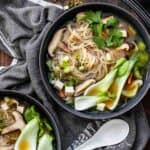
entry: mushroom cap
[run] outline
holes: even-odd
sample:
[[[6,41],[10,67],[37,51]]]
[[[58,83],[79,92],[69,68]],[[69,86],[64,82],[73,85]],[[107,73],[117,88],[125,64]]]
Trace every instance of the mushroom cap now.
[[[93,79],[89,79],[85,81],[77,86],[75,90],[75,96],[79,96],[82,92],[92,84],[96,82],[97,81]]]
[[[12,114],[14,116],[15,120],[15,122],[11,125],[7,127],[2,130],[1,134],[5,134],[10,132],[18,130],[22,130],[25,126],[25,124],[24,120],[22,116],[19,112],[15,111],[13,111]]]
[[[66,28],[61,28],[63,29],[59,29],[54,35],[50,43],[49,42],[48,51],[49,54],[52,58],[54,56],[54,52],[58,45],[62,37],[63,33],[65,29]]]
[[[14,150],[14,145],[9,145],[7,146],[0,146],[0,150]]]

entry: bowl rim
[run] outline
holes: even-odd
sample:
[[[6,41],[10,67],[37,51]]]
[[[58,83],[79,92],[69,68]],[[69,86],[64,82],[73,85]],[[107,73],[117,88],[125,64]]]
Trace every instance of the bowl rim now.
[[[50,85],[50,83],[47,83],[45,79],[45,75],[43,69],[43,62],[42,64],[44,54],[43,51],[43,49],[45,41],[46,38],[49,37],[48,35],[52,28],[54,28],[55,24],[57,24],[58,21],[71,12],[75,11],[75,10],[84,8],[93,5],[98,5],[102,7],[102,6],[109,7],[118,11],[122,11],[120,12],[127,16],[128,16],[132,19],[137,23],[136,28],[140,28],[144,32],[143,37],[145,37],[149,42],[145,43],[147,44],[149,49],[150,49],[150,39],[149,34],[143,24],[129,12],[123,8],[120,7],[113,4],[109,4],[104,2],[89,2],[91,3],[86,3],[72,8],[68,10],[62,14],[51,24],[49,22],[47,32],[44,37],[40,48],[39,61],[40,75],[46,91],[49,96],[51,96],[54,101],[60,106],[67,111],[77,116],[82,118],[95,120],[100,119],[107,119],[111,118],[116,117],[123,114],[127,112],[133,108],[140,102],[147,92],[149,88],[150,84],[146,81],[150,81],[150,75],[147,76],[145,80],[144,84],[140,90],[141,91],[140,95],[136,96],[136,98],[131,98],[133,99],[131,100],[136,99],[136,102],[135,100],[130,103],[130,105],[126,106],[117,112],[109,112],[111,113],[104,115],[106,114],[101,115],[100,112],[97,114],[87,113],[84,111],[77,111],[73,108],[62,102],[60,97],[53,93],[52,89],[53,89]],[[150,66],[148,69],[150,70]],[[77,11],[80,12],[82,11]],[[150,62],[149,63],[150,65]]]
[[[36,105],[34,106],[39,110],[37,111],[42,111],[42,116],[43,114],[45,118],[46,116],[46,118],[51,124],[54,131],[54,132],[56,139],[57,150],[61,150],[61,142],[60,129],[58,125],[58,122],[56,118],[53,113],[53,112],[48,111],[46,107],[39,102],[34,98],[28,95],[22,93],[15,90],[9,90],[5,89],[7,90],[3,89],[5,90],[0,90],[0,96],[4,97],[6,94],[6,96],[15,98],[20,101],[22,101],[21,98],[22,97],[23,97],[23,101],[24,101],[32,105]]]

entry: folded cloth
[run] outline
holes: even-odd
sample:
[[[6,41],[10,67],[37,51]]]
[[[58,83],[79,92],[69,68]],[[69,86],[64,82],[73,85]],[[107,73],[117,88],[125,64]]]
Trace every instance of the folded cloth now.
[[[54,103],[52,99],[46,95],[40,76],[38,62],[39,51],[41,42],[44,35],[47,31],[47,28],[51,23],[62,11],[54,7],[48,7],[46,8],[35,4],[26,0],[0,0],[0,42],[0,49],[12,56],[15,60],[17,59],[16,63],[9,67],[2,69],[0,73],[0,77],[1,89],[11,89],[23,92],[27,94],[33,95],[35,92],[41,102],[47,107],[50,112],[55,113],[55,117],[57,117],[60,122],[61,127],[61,132],[63,139],[63,149],[72,150],[80,144],[84,142],[93,135],[100,126],[107,120],[103,120],[93,121],[77,117],[67,112]],[[128,150],[132,148],[138,150],[142,150],[147,142],[149,137],[149,127],[142,107],[141,105],[133,110],[119,117],[127,121],[130,127],[130,132],[127,138],[120,144],[103,148],[103,149],[116,150]]]

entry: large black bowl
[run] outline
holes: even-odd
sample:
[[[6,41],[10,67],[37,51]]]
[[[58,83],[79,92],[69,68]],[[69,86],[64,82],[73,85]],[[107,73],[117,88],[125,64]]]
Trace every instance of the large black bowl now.
[[[21,93],[14,91],[10,90],[12,91],[8,90],[0,90],[0,97],[5,97],[5,96],[14,98],[18,100],[19,101],[27,102],[28,104],[33,105],[37,108],[38,112],[41,112],[39,113],[43,116],[50,122],[53,129],[53,133],[54,133],[56,145],[56,150],[60,150],[62,149],[61,146],[61,141],[59,129],[57,122],[54,117],[52,113],[48,112],[44,107],[44,106],[39,103],[38,101],[31,97]]]
[[[48,45],[54,34],[56,30],[57,30],[62,26],[68,21],[73,19],[77,13],[88,10],[95,10],[93,11],[99,10],[105,13],[110,13],[115,15],[125,20],[131,24],[138,32],[145,42],[146,43],[148,52],[150,53],[150,40],[149,35],[142,23],[135,18],[135,16],[133,16],[128,12],[120,7],[109,4],[103,3],[90,3],[88,4],[84,4],[73,8],[69,10],[64,13],[51,25],[49,23],[49,27],[45,36],[43,39],[42,45],[40,50],[39,59],[40,72],[42,80],[48,95],[52,97],[54,101],[70,113],[72,113],[80,117],[91,119],[103,119],[115,117],[124,113],[128,111],[137,105],[142,99],[148,90],[149,86],[150,76],[150,66],[148,63],[147,67],[147,71],[146,75],[144,79],[144,84],[135,97],[130,100],[125,104],[120,107],[116,108],[114,111],[110,112],[90,112],[86,111],[82,112],[79,112],[75,110],[71,107],[66,104],[65,103],[57,94],[56,91],[49,82],[47,73],[48,71],[46,65],[46,57],[48,49]]]

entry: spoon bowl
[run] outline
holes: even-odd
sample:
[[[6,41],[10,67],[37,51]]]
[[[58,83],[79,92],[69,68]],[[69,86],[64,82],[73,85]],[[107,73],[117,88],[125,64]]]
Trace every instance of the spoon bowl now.
[[[119,143],[123,141],[127,136],[129,132],[129,125],[124,120],[118,119],[114,119],[112,120],[111,120],[103,124],[95,134],[95,135],[88,140],[83,144],[76,148],[75,150],[91,150],[97,148],[103,147],[105,146],[114,145]]]

